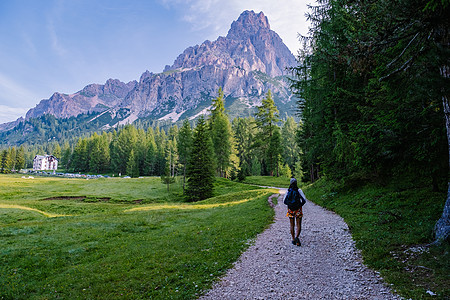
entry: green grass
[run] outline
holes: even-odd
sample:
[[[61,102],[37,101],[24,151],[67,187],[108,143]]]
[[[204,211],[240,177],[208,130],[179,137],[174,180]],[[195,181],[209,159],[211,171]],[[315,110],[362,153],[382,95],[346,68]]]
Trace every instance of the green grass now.
[[[158,178],[124,179],[113,178],[92,180],[39,177],[24,179],[15,175],[0,175],[0,299],[46,299],[53,298],[76,299],[114,298],[139,299],[189,299],[196,298],[224,273],[248,246],[252,239],[272,222],[274,212],[267,204],[267,197],[275,191],[261,189],[220,179],[215,184],[216,197],[192,204],[182,202],[180,184],[172,184],[170,195]],[[41,212],[67,216],[59,217],[48,217]],[[11,208],[15,205],[34,209]]]
[[[243,182],[247,184],[251,184],[263,186],[280,187],[284,188],[288,188],[289,186],[290,178],[285,177],[265,176],[247,176]]]
[[[350,228],[357,247],[362,250],[365,263],[376,270],[380,271],[385,280],[393,285],[396,290],[404,297],[414,299],[449,299],[450,295],[450,248],[448,244],[437,247],[425,247],[426,252],[414,252],[417,248],[426,246],[433,241],[432,231],[435,223],[442,213],[443,206],[446,198],[446,192],[432,192],[430,188],[412,185],[408,183],[397,183],[382,187],[371,185],[351,190],[346,190],[329,181],[321,180],[312,185],[307,186],[304,190],[308,198],[318,204],[336,212],[344,218]],[[425,292],[430,291],[438,295],[432,297]]]

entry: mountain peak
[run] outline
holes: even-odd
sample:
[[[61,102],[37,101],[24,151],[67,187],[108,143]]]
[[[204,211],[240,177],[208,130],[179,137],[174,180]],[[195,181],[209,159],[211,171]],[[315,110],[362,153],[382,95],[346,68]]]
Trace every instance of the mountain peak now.
[[[257,13],[249,10],[241,13],[237,20],[233,22],[227,36],[221,37],[214,41],[207,40],[200,45],[189,47],[177,57],[172,66],[167,66],[162,73],[154,74],[148,71],[144,72],[139,80],[125,83],[115,79],[108,79],[105,84],[90,84],[80,91],[70,95],[56,93],[49,99],[44,99],[34,108],[28,111],[26,119],[39,117],[44,114],[52,114],[60,118],[64,118],[90,112],[103,113],[102,120],[106,120],[109,126],[131,122],[139,118],[162,118],[166,115],[177,119],[182,115],[187,116],[210,105],[211,95],[215,95],[220,86],[232,103],[236,102],[237,115],[242,111],[241,107],[246,107],[250,110],[269,89],[273,92],[284,106],[291,98],[284,77],[288,68],[296,64],[295,58],[275,31],[271,31],[267,16],[262,12]]]
[[[229,38],[237,37],[242,36],[242,33],[245,32],[252,34],[257,32],[262,29],[270,30],[270,26],[267,18],[262,11],[257,14],[252,10],[246,10],[241,14],[237,20],[233,22],[227,36]]]

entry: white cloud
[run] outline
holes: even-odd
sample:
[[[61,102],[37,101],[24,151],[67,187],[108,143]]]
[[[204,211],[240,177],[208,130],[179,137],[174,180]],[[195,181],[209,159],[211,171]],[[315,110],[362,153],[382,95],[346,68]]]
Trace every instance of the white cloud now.
[[[1,98],[7,99],[11,102],[18,103],[26,103],[35,98],[34,94],[2,73],[0,73],[0,96],[1,94],[0,100],[1,102]]]
[[[300,47],[300,43],[298,39],[298,33],[306,35],[309,24],[306,19],[305,14],[307,11],[307,4],[312,3],[314,0],[280,0],[276,1],[270,0],[249,0],[245,1],[237,0],[192,0],[188,1],[172,0],[161,0],[166,7],[178,10],[183,14],[183,20],[191,24],[193,30],[210,30],[209,38],[213,39],[221,35],[226,35],[232,21],[237,19],[240,14],[245,10],[252,10],[258,13],[261,11],[268,17],[271,29],[278,33],[293,54],[296,54]]]
[[[60,0],[55,2],[55,5],[52,10],[47,13],[46,19],[48,34],[51,42],[51,46],[53,50],[58,56],[62,57],[66,55],[68,51],[61,42],[56,29],[58,26],[58,24],[63,24],[62,16],[64,16],[64,2]]]
[[[0,104],[0,124],[8,122],[14,121],[20,117],[25,115],[28,109],[24,108],[11,107],[3,105]]]
[[[52,19],[51,18],[48,22],[47,26],[49,37],[50,35],[51,45],[53,50],[58,56],[63,57],[67,52],[67,51],[62,45],[59,39],[55,28],[54,23]]]

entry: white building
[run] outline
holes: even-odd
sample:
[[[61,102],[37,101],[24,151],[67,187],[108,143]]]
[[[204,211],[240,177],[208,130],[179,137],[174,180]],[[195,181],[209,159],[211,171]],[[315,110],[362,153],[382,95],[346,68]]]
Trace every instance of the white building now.
[[[33,170],[56,170],[58,166],[58,159],[52,155],[36,155],[33,161]]]

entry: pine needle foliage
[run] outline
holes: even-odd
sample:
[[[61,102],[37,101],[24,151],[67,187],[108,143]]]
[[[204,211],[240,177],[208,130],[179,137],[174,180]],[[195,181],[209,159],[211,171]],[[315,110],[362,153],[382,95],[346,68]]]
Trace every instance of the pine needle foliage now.
[[[187,200],[191,202],[199,201],[213,196],[214,177],[214,165],[212,144],[206,122],[203,116],[201,116],[198,121],[193,135],[192,152],[189,158],[187,170],[187,183],[186,192]]]

